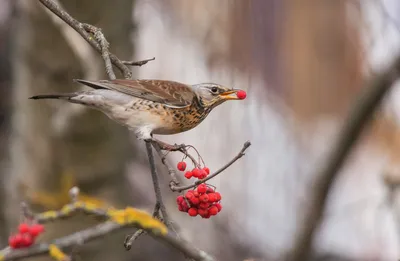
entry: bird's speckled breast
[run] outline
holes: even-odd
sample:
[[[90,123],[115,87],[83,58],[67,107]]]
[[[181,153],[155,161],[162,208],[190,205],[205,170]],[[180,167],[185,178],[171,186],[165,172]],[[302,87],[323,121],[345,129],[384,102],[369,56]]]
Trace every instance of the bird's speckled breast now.
[[[182,132],[187,131],[195,127],[199,124],[206,118],[210,111],[210,109],[206,109],[201,106],[196,102],[195,102],[190,106],[182,108],[176,108],[170,107],[166,105],[154,102],[145,100],[140,100],[132,105],[131,109],[135,111],[145,111],[151,114],[153,118],[159,118],[159,124],[155,124],[152,133],[157,134],[174,134]]]

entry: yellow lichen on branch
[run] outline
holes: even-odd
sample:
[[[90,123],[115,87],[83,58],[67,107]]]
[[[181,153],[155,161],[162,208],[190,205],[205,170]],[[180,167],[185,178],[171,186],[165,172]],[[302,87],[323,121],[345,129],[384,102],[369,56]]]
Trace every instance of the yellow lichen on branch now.
[[[128,207],[123,210],[110,210],[106,213],[109,215],[111,220],[119,224],[124,225],[128,225],[130,224],[137,225],[146,230],[152,230],[153,232],[157,232],[164,235],[168,233],[167,227],[160,221],[156,219],[146,212],[134,208]]]
[[[59,248],[56,245],[52,244],[49,247],[49,255],[54,259],[58,261],[65,261],[69,260],[69,257]]]

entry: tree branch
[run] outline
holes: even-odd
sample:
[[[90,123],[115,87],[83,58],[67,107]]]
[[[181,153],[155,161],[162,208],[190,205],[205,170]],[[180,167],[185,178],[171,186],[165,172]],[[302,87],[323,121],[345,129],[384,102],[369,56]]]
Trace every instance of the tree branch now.
[[[105,40],[104,35],[102,38],[99,33],[97,38],[92,36],[87,30],[89,25],[81,23],[75,19],[69,14],[61,8],[52,0],[39,0],[43,5],[65,22],[77,32],[98,52],[102,54],[104,61],[105,59],[107,73],[108,73],[110,78],[115,77],[115,75],[113,76],[110,67],[108,60],[120,70],[124,77],[124,78],[128,79],[132,77],[132,73],[128,67],[116,56],[113,54],[108,52],[108,48],[105,43],[108,41],[102,41],[98,42],[98,39]],[[131,65],[138,66],[145,64],[142,60],[136,63],[136,65],[133,61]],[[101,31],[98,28],[97,32]]]
[[[351,149],[358,139],[364,128],[371,119],[374,112],[377,108],[387,92],[399,76],[400,66],[400,57],[397,57],[395,61],[390,65],[386,71],[375,77],[367,87],[362,90],[347,118],[338,136],[337,142],[333,144],[333,148],[327,156],[325,162],[315,175],[316,179],[313,187],[315,187],[309,201],[310,207],[306,213],[302,227],[296,239],[293,250],[289,255],[288,260],[306,260],[312,247],[312,242],[315,232],[319,227],[321,221],[328,195],[336,177]]]
[[[167,169],[169,174],[171,178],[170,187],[171,189],[171,186],[178,186],[180,183],[177,177],[175,169],[167,162],[166,158],[163,154],[161,149],[158,143],[154,142],[151,143],[158,154],[161,160],[161,161]]]
[[[60,248],[63,249],[77,245],[79,245],[104,237],[121,229],[129,227],[128,225],[122,225],[109,221],[108,221],[98,225],[55,240],[51,244],[43,243],[36,245],[26,249],[14,250],[7,249],[0,252],[0,260],[5,261],[17,260],[30,257],[45,255],[49,254],[50,245],[55,245]],[[155,234],[150,232],[151,236],[173,247],[194,260],[201,261],[213,261],[214,259],[204,252],[196,249],[187,243],[179,240],[169,233],[165,235]]]
[[[101,49],[101,54],[103,59],[105,63],[105,69],[108,76],[110,80],[115,80],[116,78],[115,74],[113,70],[112,64],[110,59],[109,44],[105,37],[101,31],[101,29],[89,24],[83,23],[82,26],[86,31],[94,35],[94,37],[99,44]]]
[[[164,224],[148,215],[147,213],[133,208],[127,208],[122,210],[112,209],[102,209],[91,203],[80,201],[74,201],[74,197],[72,197],[72,203],[64,206],[62,209],[55,211],[49,211],[34,215],[24,203],[21,207],[24,216],[39,223],[47,223],[59,219],[70,217],[78,211],[104,218],[111,219],[92,227],[82,230],[61,238],[56,239],[49,243],[43,243],[31,246],[32,247],[21,249],[12,249],[8,247],[0,251],[0,261],[16,260],[29,257],[52,254],[52,249],[59,251],[63,249],[81,245],[90,241],[104,237],[123,228],[134,227],[139,228],[140,233],[146,233],[159,240],[166,243],[180,251],[184,255],[199,261],[210,261],[215,260],[203,251],[198,250],[187,243],[177,238],[167,231]],[[153,215],[156,216],[160,205],[156,204]],[[72,191],[77,189],[73,187]]]
[[[156,204],[159,204],[159,208],[161,212],[164,222],[169,228],[171,226],[168,215],[163,201],[160,187],[157,173],[154,160],[151,141],[145,141],[146,145],[146,148],[149,160],[151,172],[156,199]]]

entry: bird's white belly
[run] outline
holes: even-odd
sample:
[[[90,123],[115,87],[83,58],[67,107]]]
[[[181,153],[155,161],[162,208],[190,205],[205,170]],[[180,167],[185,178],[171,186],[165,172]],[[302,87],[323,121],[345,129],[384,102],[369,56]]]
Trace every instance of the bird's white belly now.
[[[118,106],[114,106],[111,111],[104,112],[107,116],[123,125],[127,127],[131,130],[135,132],[136,136],[140,139],[146,139],[151,138],[151,134],[153,130],[161,128],[163,125],[163,118],[159,115],[153,114],[146,110],[136,110],[126,109],[126,107]]]

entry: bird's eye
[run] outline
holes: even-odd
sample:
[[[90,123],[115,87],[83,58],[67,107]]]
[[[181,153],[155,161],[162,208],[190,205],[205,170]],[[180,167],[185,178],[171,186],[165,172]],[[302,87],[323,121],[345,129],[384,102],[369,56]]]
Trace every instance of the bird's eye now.
[[[211,90],[213,93],[218,93],[218,88],[216,87],[212,87]]]

